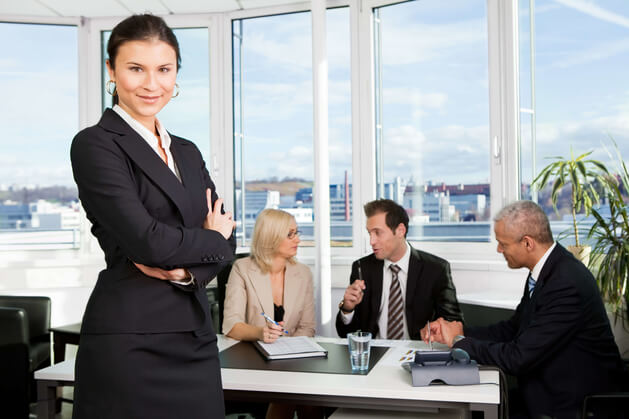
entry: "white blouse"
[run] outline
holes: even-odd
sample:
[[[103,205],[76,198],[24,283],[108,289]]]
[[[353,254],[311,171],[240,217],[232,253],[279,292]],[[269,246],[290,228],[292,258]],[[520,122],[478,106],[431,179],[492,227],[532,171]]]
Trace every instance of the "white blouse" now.
[[[142,124],[129,115],[123,108],[116,104],[113,109],[127,124],[142,137],[157,154],[161,158],[159,142],[156,136]],[[160,137],[162,145],[167,157],[167,163],[168,167],[178,179],[181,183],[181,176],[170,151],[171,139],[169,135],[157,118],[155,120],[156,127]]]

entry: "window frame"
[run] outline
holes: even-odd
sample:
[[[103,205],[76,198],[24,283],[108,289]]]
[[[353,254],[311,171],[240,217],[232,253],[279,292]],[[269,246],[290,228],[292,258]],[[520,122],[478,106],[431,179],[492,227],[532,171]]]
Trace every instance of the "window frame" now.
[[[349,7],[351,79],[352,185],[352,247],[332,247],[331,264],[342,264],[370,252],[369,240],[364,227],[366,221],[361,204],[376,197],[373,77],[373,45],[372,8],[402,3],[398,0],[327,0],[326,8]],[[490,182],[492,215],[505,204],[519,198],[518,153],[517,141],[519,133],[518,102],[518,5],[497,0],[487,0],[489,97],[489,117],[491,145]],[[210,136],[211,160],[209,165],[219,193],[225,198],[227,208],[233,208],[233,194],[227,192],[234,189],[233,159],[231,27],[232,20],[298,12],[310,11],[311,2],[301,3],[221,13],[172,15],[163,16],[168,24],[174,28],[193,27],[207,27],[209,32],[210,87]],[[21,23],[34,23],[76,25],[78,29],[79,77],[79,129],[84,128],[97,122],[101,115],[101,94],[100,31],[110,30],[121,18],[46,18],[34,19],[29,16],[16,16],[2,21]],[[486,261],[490,264],[502,260],[496,255],[493,237],[489,243],[468,243],[420,242],[411,244],[451,260],[468,261]],[[315,260],[316,248],[302,248],[299,256],[308,261]],[[84,235],[86,242],[80,246],[89,253],[94,252],[94,240],[89,233]]]
[[[331,248],[331,265],[345,265],[350,261],[371,252],[368,236],[364,228],[366,221],[361,204],[376,198],[376,182],[374,77],[373,8],[393,5],[405,2],[397,0],[327,0],[326,8],[349,7],[350,44],[352,163],[352,246]],[[490,201],[492,217],[503,205],[519,198],[518,149],[519,124],[518,111],[518,10],[517,5],[497,0],[487,0],[489,105],[490,158]],[[211,174],[227,208],[234,207],[234,173],[234,145],[232,87],[232,20],[311,11],[311,2],[300,3],[222,13],[163,16],[172,28],[195,27],[207,27],[209,32],[210,86],[210,122]],[[470,261],[481,261],[482,269],[503,261],[496,252],[492,230],[490,242],[484,243],[448,242],[411,242],[412,245],[450,260],[466,264]],[[87,84],[90,100],[84,126],[96,123],[100,117],[101,91],[93,91],[100,88],[100,57],[93,53],[100,49],[100,31],[112,29],[119,19],[107,17],[87,19],[89,38],[87,51],[92,53],[88,58],[88,73],[92,79]],[[320,243],[315,243],[314,247],[300,247],[300,259],[314,264]],[[91,68],[95,62],[99,67],[94,72]]]

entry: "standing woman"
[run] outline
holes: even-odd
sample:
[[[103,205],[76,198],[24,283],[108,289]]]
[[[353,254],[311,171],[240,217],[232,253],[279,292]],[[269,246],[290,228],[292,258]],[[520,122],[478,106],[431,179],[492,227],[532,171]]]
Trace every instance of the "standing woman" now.
[[[114,107],[105,111],[98,124],[81,131],[73,140],[71,151],[72,168],[82,204],[92,225],[92,230],[105,254],[106,268],[101,271],[84,313],[76,367],[73,418],[90,418],[223,418],[224,410],[217,346],[204,287],[233,256],[235,244],[232,234],[234,223],[230,213],[222,213],[222,205],[198,149],[193,143],[168,133],[155,115],[178,93],[176,78],[180,63],[179,45],[174,34],[161,18],[147,14],[130,16],[113,29],[107,46],[108,92],[114,96]]]

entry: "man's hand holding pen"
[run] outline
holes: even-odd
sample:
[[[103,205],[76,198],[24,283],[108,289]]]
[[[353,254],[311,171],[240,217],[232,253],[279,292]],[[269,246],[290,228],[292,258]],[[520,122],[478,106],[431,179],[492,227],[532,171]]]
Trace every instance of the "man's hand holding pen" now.
[[[348,286],[344,294],[342,310],[345,312],[349,312],[353,311],[356,305],[360,304],[363,298],[366,287],[364,281],[360,279],[357,279]]]
[[[437,342],[445,344],[452,347],[454,337],[458,335],[463,335],[463,323],[456,321],[450,322],[440,317],[436,321],[430,322],[420,332],[422,340],[427,343],[432,342]]]

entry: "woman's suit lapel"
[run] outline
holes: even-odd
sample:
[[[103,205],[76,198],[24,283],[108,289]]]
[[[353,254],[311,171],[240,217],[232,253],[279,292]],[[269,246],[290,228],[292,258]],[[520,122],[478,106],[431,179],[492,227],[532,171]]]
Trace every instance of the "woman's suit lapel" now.
[[[249,276],[253,290],[257,297],[263,309],[265,314],[269,315],[272,319],[274,316],[274,312],[272,292],[270,282],[270,277],[268,273],[263,273],[257,266],[255,262],[251,259],[249,268],[250,272]],[[257,315],[261,315],[258,312]]]
[[[292,327],[293,318],[297,312],[299,312],[297,305],[304,304],[303,295],[299,295],[305,290],[303,290],[296,266],[296,265],[289,262],[286,267],[284,285],[283,307],[285,311],[284,318],[284,324],[287,329]]]
[[[177,207],[182,216],[185,225],[190,227],[194,222],[194,218],[190,211],[188,199],[185,189],[182,184],[172,172],[146,142],[143,138],[138,135],[130,126],[111,109],[107,109],[104,113],[98,125],[104,129],[119,134],[119,136],[112,138],[136,165],[170,198]],[[185,164],[177,164],[181,174]],[[177,157],[175,161],[181,161]]]

